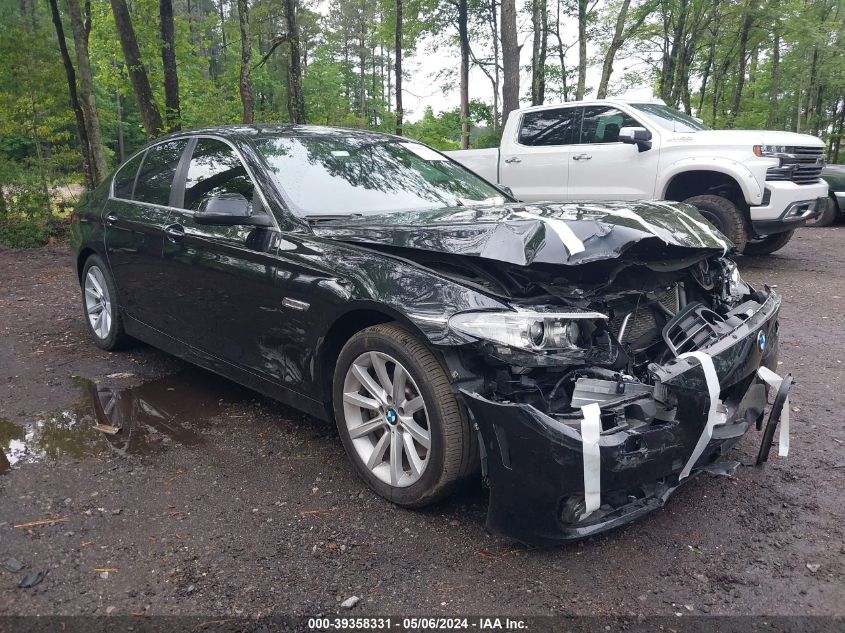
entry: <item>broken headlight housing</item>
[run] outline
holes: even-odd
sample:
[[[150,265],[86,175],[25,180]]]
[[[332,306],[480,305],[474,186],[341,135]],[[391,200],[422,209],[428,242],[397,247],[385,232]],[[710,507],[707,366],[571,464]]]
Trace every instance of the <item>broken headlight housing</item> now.
[[[582,333],[582,325],[585,320],[607,320],[607,316],[597,312],[583,311],[549,312],[527,311],[485,311],[459,313],[450,318],[449,327],[456,331],[476,338],[490,341],[511,347],[534,352],[551,352],[565,350],[578,349],[578,343]]]

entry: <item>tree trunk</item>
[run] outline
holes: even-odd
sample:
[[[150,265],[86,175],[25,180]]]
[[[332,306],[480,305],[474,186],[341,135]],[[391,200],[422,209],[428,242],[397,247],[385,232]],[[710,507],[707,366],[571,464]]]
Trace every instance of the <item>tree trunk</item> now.
[[[733,102],[731,109],[730,115],[726,123],[727,128],[733,128],[737,116],[741,105],[741,100],[746,77],[748,45],[753,19],[753,15],[754,9],[753,2],[749,2],[746,11],[739,36],[739,46],[737,76]]]
[[[601,78],[595,98],[602,99],[606,98],[608,89],[609,82],[613,69],[613,63],[616,55],[624,42],[625,24],[630,5],[630,0],[623,0],[619,10],[613,34],[603,61]]]
[[[124,133],[123,116],[121,95],[119,89],[115,92],[116,102],[116,110],[118,121],[118,144],[119,158],[121,165],[125,160],[125,144]]]
[[[178,77],[176,63],[173,10],[172,0],[160,0],[159,4],[160,20],[160,31],[162,42],[161,54],[163,67],[165,100],[165,114],[166,126],[169,131],[177,131],[181,129],[181,119]]]
[[[469,99],[469,46],[468,23],[468,11],[467,0],[458,0],[458,24],[460,51],[460,101],[461,135],[460,145],[461,149],[469,149],[470,124]]]
[[[707,85],[714,62],[716,42],[715,35],[711,35],[712,39],[709,47],[708,54],[702,74],[702,81],[699,93],[698,112],[700,117],[703,109]]]
[[[298,124],[304,124],[306,119],[302,89],[302,79],[299,29],[297,11],[297,0],[285,0],[285,9],[288,34],[289,59],[288,68],[288,110],[291,123]]]
[[[77,93],[75,71],[67,47],[61,18],[57,4],[57,0],[49,0],[52,18],[58,41],[60,52],[64,66],[67,80],[70,104],[75,115],[82,158],[82,165],[86,188],[90,190],[94,188],[96,181],[91,165],[90,146],[83,111],[80,105]],[[0,202],[5,203],[5,199],[0,191]]]
[[[95,186],[109,173],[102,145],[102,137],[94,90],[90,63],[88,42],[90,29],[90,18],[84,18],[78,0],[67,0],[68,11],[73,33],[79,76],[79,84],[81,100],[81,107],[83,112],[89,145],[89,153],[93,164],[92,176]],[[86,15],[90,10],[90,5],[86,3]]]
[[[154,100],[147,73],[142,61],[135,33],[128,10],[126,0],[110,0],[117,30],[126,63],[128,73],[132,84],[145,132],[148,138],[154,138],[162,129],[162,119]]]
[[[366,26],[364,22],[363,16],[361,16],[361,20],[358,45],[359,61],[359,116],[363,118],[368,118],[367,105],[367,100],[365,74],[366,62],[366,55],[367,49],[365,45],[366,41]]]
[[[576,100],[582,100],[585,94],[586,82],[587,60],[587,45],[586,36],[588,0],[578,0],[578,32],[579,52],[578,73],[576,93]]]
[[[402,80],[403,34],[403,5],[402,0],[396,0],[395,44],[395,64],[394,68],[395,74],[396,108],[396,118],[395,131],[396,135],[402,136],[403,132]]]
[[[520,48],[517,37],[516,16],[516,0],[501,0],[501,30],[503,73],[502,98],[502,121],[505,122],[510,112],[519,108],[519,56]]]
[[[560,33],[561,19],[560,20],[561,8],[561,0],[556,0],[556,17],[554,34],[558,43],[558,53],[561,76],[561,97],[564,102],[568,100],[567,75],[565,60],[566,50],[563,45]]]
[[[771,71],[769,98],[769,109],[766,126],[767,129],[774,129],[777,121],[777,110],[779,93],[780,37],[780,33],[775,33],[772,52]]]
[[[499,98],[500,90],[500,63],[499,34],[497,15],[497,0],[490,0],[490,4],[489,19],[491,30],[494,57],[493,88],[493,129],[496,130],[501,123]]]
[[[253,123],[254,117],[254,107],[252,90],[250,81],[251,63],[251,49],[249,23],[249,7],[248,0],[238,0],[239,23],[241,42],[241,58],[240,69],[239,88],[243,111],[243,123],[248,124]]]
[[[531,87],[532,105],[539,105],[544,103],[545,83],[545,70],[547,50],[548,18],[546,0],[532,0],[532,18],[533,36],[532,59],[532,83]]]

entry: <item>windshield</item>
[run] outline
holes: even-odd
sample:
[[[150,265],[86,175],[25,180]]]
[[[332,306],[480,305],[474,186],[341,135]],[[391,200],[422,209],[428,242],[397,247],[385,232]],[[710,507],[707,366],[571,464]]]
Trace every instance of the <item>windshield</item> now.
[[[264,156],[283,195],[294,212],[302,216],[374,214],[485,204],[502,204],[506,199],[499,190],[433,150],[418,143],[354,136],[260,138],[256,146]]]
[[[675,132],[689,132],[706,131],[712,129],[692,117],[665,105],[648,103],[649,104],[630,104],[636,109],[643,113],[649,119],[654,123],[662,127]]]

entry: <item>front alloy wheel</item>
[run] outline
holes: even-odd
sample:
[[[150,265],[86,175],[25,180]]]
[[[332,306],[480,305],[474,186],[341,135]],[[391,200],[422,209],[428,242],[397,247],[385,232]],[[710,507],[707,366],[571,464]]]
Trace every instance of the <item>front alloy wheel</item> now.
[[[400,505],[408,507],[420,507],[441,499],[451,491],[456,483],[474,471],[478,464],[478,448],[465,412],[459,403],[441,362],[425,344],[407,329],[394,322],[367,328],[357,333],[345,344],[337,359],[333,381],[333,405],[339,433],[347,453],[359,474],[376,493]]]
[[[357,454],[372,474],[380,480],[392,486],[407,487],[418,481],[426,468],[431,447],[431,435],[426,407],[419,389],[405,367],[395,359],[382,352],[371,351],[361,354],[347,370],[343,391],[344,416],[348,433]]]

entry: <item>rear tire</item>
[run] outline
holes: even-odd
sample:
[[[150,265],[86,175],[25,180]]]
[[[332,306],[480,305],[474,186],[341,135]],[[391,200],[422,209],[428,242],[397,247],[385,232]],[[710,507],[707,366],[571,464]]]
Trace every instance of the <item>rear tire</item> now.
[[[86,326],[96,345],[104,350],[113,351],[126,346],[130,339],[124,332],[122,320],[116,301],[116,290],[112,278],[104,261],[97,255],[93,254],[86,259],[83,268],[81,278],[82,301],[83,313]]]
[[[714,226],[733,243],[738,251],[743,252],[748,239],[746,223],[740,211],[734,203],[723,197],[716,195],[701,195],[690,197],[682,202],[696,207],[701,215]]]
[[[348,455],[362,479],[379,495],[401,506],[420,507],[436,502],[451,493],[457,483],[471,473],[478,460],[477,443],[466,414],[455,395],[443,366],[426,345],[404,327],[394,323],[369,327],[354,335],[342,349],[338,358],[333,379],[333,406],[340,437]]]
[[[769,255],[784,247],[790,240],[794,234],[794,230],[766,236],[748,242],[743,252],[744,255],[757,256]]]
[[[815,227],[823,227],[828,226],[834,223],[838,214],[838,207],[837,203],[832,196],[829,196],[825,207],[820,216],[813,220],[807,221],[806,226]]]

